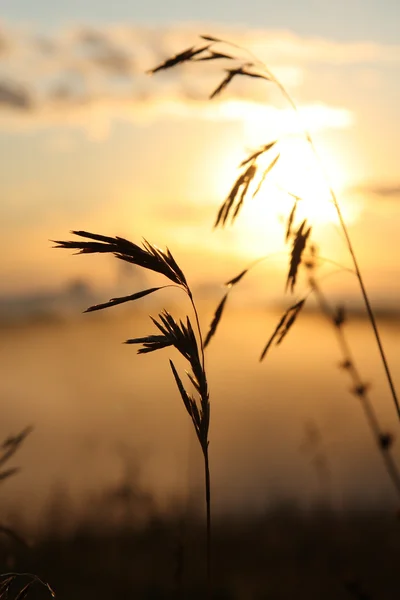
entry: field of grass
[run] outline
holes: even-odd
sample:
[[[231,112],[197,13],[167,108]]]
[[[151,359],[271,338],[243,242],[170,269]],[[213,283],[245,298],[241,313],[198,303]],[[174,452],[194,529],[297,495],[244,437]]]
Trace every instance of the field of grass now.
[[[321,505],[305,510],[297,506],[295,501],[282,501],[261,514],[217,518],[214,523],[213,598],[239,600],[344,600],[354,598],[393,600],[398,598],[398,558],[400,550],[399,523],[391,513],[378,507],[369,509],[356,507],[340,512]],[[88,505],[89,517],[68,534],[61,535],[63,515],[68,507],[59,505],[59,522],[55,510],[48,528],[30,549],[2,549],[3,560],[12,560],[12,569],[31,571],[50,581],[60,600],[105,600],[110,598],[177,599],[205,598],[204,575],[204,521],[194,513],[175,510],[168,514],[159,515],[150,508],[147,522],[142,524],[134,516],[112,529],[100,517],[107,514],[107,503],[104,499]],[[44,591],[34,595],[30,597],[45,597]]]

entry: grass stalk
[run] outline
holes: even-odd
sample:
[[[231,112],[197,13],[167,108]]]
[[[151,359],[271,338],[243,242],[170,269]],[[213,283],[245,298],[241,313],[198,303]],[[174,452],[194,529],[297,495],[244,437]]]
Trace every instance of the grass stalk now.
[[[345,334],[344,325],[344,316],[338,318],[338,314],[334,310],[323,292],[319,283],[313,276],[309,276],[309,284],[315,296],[323,314],[327,317],[328,321],[333,325],[342,357],[341,367],[348,372],[353,384],[353,393],[359,398],[361,406],[372,434],[382,457],[385,467],[400,500],[400,473],[391,451],[393,440],[392,436],[388,433],[384,432],[380,425],[379,421],[369,395],[369,386],[363,379],[357,367]]]
[[[375,317],[359,264],[348,229],[338,199],[334,190],[329,181],[313,139],[309,131],[302,125],[304,135],[318,163],[327,185],[331,199],[336,211],[349,253],[351,257],[363,300],[376,342],[395,407],[398,418],[400,421],[400,405],[393,379]],[[301,119],[298,108],[293,99],[281,82],[265,67],[266,70],[283,95],[297,115],[299,119]]]
[[[346,222],[343,216],[338,199],[329,181],[318,152],[310,132],[303,124],[299,110],[294,100],[280,80],[272,73],[264,62],[259,59],[250,51],[237,44],[208,35],[201,35],[201,43],[199,47],[193,46],[167,59],[147,72],[151,75],[187,62],[217,61],[221,59],[237,66],[225,69],[225,75],[223,80],[211,94],[210,99],[214,98],[222,93],[230,84],[233,79],[239,77],[262,79],[277,86],[284,98],[296,114],[301,124],[302,132],[312,151],[326,182],[332,202],[335,208],[348,250],[352,260],[369,321],[372,328],[398,418],[400,421],[400,404],[382,341],[364,280]],[[258,168],[257,159],[276,145],[278,140],[274,140],[262,147],[239,165],[245,168],[235,183],[228,197],[220,208],[215,226],[225,226],[230,215],[232,224],[241,208],[250,186],[257,173]],[[279,152],[264,172],[253,196],[259,191],[267,175],[279,159]],[[222,44],[223,51],[219,52]],[[223,50],[227,47],[229,52]]]
[[[158,319],[150,318],[158,331],[156,335],[152,335],[127,340],[126,344],[141,344],[137,354],[143,354],[173,346],[188,363],[190,367],[186,374],[195,391],[195,395],[187,391],[173,362],[169,361],[173,376],[185,408],[191,419],[203,454],[205,474],[206,538],[206,563],[208,596],[211,600],[212,591],[211,574],[211,485],[208,448],[209,444],[210,404],[207,378],[205,368],[204,343],[197,309],[191,289],[183,272],[168,249],[164,251],[146,241],[140,246],[120,237],[112,237],[81,231],[71,232],[81,239],[70,241],[56,241],[56,248],[77,249],[80,254],[109,253],[119,259],[165,276],[172,284],[146,289],[127,296],[112,299],[107,302],[90,307],[84,312],[93,312],[128,302],[135,301],[167,287],[177,287],[185,292],[193,309],[197,331],[197,338],[188,316],[185,321],[176,322],[168,311],[164,310],[158,315]]]
[[[212,545],[211,534],[211,484],[209,462],[208,444],[204,452],[205,481],[206,518],[206,532],[207,536],[206,545],[206,557],[207,579],[207,590],[208,598],[212,599],[212,580],[211,557],[211,549]]]

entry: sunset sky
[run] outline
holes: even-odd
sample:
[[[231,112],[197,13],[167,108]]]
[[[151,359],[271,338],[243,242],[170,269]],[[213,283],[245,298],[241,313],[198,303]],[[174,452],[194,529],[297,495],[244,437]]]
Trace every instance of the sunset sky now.
[[[209,101],[208,96],[223,78],[221,63],[192,64],[151,77],[145,72],[167,57],[198,42],[198,34],[208,33],[243,45],[265,61],[297,101],[303,120],[313,133],[324,166],[342,202],[371,289],[382,301],[400,291],[396,278],[400,208],[399,150],[400,46],[398,40],[399,6],[397,0],[335,2],[286,0],[279,3],[252,1],[240,4],[205,1],[201,3],[158,2],[72,0],[65,5],[44,0],[3,0],[0,34],[0,134],[1,228],[0,295],[55,288],[80,275],[95,285],[116,283],[119,276],[110,262],[77,260],[50,249],[49,239],[64,239],[73,227],[124,236],[139,242],[142,236],[161,246],[169,245],[198,285],[226,279],[261,254],[283,251],[281,218],[292,206],[283,189],[308,197],[308,212],[323,254],[349,265],[341,238],[334,226],[323,180],[305,144],[292,135],[282,148],[282,158],[258,200],[246,208],[233,229],[211,232],[215,215],[233,183],[239,162],[252,150],[284,133],[299,132],[299,123],[278,93],[267,82],[238,80],[219,98]],[[275,276],[281,272],[279,258],[268,267]]]
[[[165,351],[159,358],[137,356],[124,339],[150,334],[148,315],[163,307],[181,310],[179,292],[169,289],[136,302],[137,311],[124,313],[123,307],[83,316],[82,289],[97,303],[149,287],[146,274],[110,256],[72,256],[70,251],[52,249],[52,240],[69,240],[73,229],[127,237],[138,244],[144,238],[172,252],[193,287],[202,325],[209,324],[221,294],[221,285],[261,256],[269,256],[229,299],[230,307],[210,350],[210,386],[216,394],[215,465],[221,505],[229,496],[239,505],[243,494],[255,500],[267,456],[272,466],[264,486],[275,480],[306,490],[303,474],[309,467],[298,451],[310,415],[323,428],[334,461],[335,485],[366,498],[384,490],[379,480],[371,486],[370,472],[382,473],[378,457],[358,405],[347,396],[350,382],[336,371],[340,358],[332,332],[315,314],[303,316],[285,349],[274,349],[273,358],[259,365],[258,358],[288,298],[284,290],[291,247],[284,244],[286,221],[295,195],[302,196],[297,223],[307,216],[324,262],[320,272],[328,298],[362,305],[356,279],[346,270],[351,264],[329,197],[327,183],[304,138],[301,123],[310,130],[324,171],[337,193],[374,307],[399,311],[400,201],[400,0],[248,0],[244,2],[133,0],[0,0],[0,288],[0,391],[7,406],[3,428],[8,434],[31,422],[39,429],[27,451],[32,462],[31,479],[15,478],[17,486],[35,485],[40,499],[63,476],[78,490],[114,482],[121,468],[115,445],[122,441],[139,448],[148,479],[172,491],[190,472],[186,449],[195,441],[189,420],[178,402]],[[219,97],[209,99],[230,65],[216,61],[192,63],[150,76],[147,71],[177,52],[200,43],[199,33],[230,40],[263,60],[297,102],[298,117],[271,82],[238,76]],[[239,174],[238,165],[259,146],[278,139],[279,159],[257,197],[248,198],[234,226],[213,230],[217,212]],[[392,432],[394,411],[371,331],[360,321],[348,321],[362,375],[371,382],[384,429]],[[400,382],[398,318],[382,321],[385,344]],[[65,299],[73,319],[45,319],[38,298]],[[33,319],[8,319],[17,304]],[[67,290],[76,293],[78,305],[72,303]],[[31,501],[31,491],[19,495]],[[303,294],[302,281],[295,294]]]

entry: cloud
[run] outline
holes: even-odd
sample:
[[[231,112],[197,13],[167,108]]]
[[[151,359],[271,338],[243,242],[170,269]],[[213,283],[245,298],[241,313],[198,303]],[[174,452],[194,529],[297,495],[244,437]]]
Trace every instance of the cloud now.
[[[17,110],[30,110],[33,106],[33,101],[28,90],[25,89],[12,82],[6,81],[0,81],[0,108],[5,107]]]
[[[267,106],[277,98],[271,84],[242,78],[232,84],[220,100],[208,102],[208,96],[221,80],[221,64],[184,65],[165,74],[150,77],[144,73],[167,57],[197,42],[199,26],[191,24],[159,28],[122,24],[97,27],[84,26],[60,30],[45,36],[34,31],[4,25],[0,40],[0,129],[40,128],[55,125],[77,126],[106,134],[110,123],[114,118],[140,122],[160,117],[245,120],[250,114],[278,116],[277,110]],[[204,29],[241,44],[265,59],[284,84],[301,96],[304,74],[307,73],[307,86],[313,73],[316,83],[321,65],[327,70],[338,65],[359,65],[363,68],[371,64],[400,65],[400,47],[366,43],[342,43],[314,38],[303,38],[290,32],[255,30],[215,25]],[[310,117],[309,127],[348,127],[352,120],[350,111],[344,107],[332,106],[328,90],[321,90],[313,104],[318,106],[318,113],[313,112],[313,106],[304,106],[304,114]]]
[[[386,200],[394,200],[398,201],[400,198],[400,183],[396,182],[397,183],[383,184],[373,184],[357,187],[355,191],[359,193],[377,197]]]

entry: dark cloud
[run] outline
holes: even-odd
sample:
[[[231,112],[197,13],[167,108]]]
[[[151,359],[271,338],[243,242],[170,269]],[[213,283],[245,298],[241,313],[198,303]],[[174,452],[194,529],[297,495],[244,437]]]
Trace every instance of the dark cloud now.
[[[373,184],[359,187],[354,190],[357,193],[365,194],[370,196],[374,196],[389,200],[400,200],[400,183],[390,184],[386,184],[382,183],[380,184]]]
[[[400,199],[400,183],[395,185],[382,185],[371,188],[371,193],[389,199],[393,198],[394,199]]]
[[[107,71],[118,74],[131,74],[134,69],[134,59],[129,53],[127,48],[121,48],[112,38],[108,33],[90,29],[81,30],[77,35],[77,45],[76,50],[81,53],[88,61]]]
[[[0,81],[0,107],[6,107],[21,110],[30,110],[33,106],[33,100],[28,90],[13,82],[5,81]]]
[[[107,44],[108,42],[106,35],[100,31],[90,28],[82,28],[76,35],[76,41],[80,44],[91,47],[101,47]]]
[[[104,49],[92,58],[93,62],[104,69],[114,73],[124,75],[124,74],[129,75],[134,69],[134,62],[127,55],[120,51],[112,48]]]

